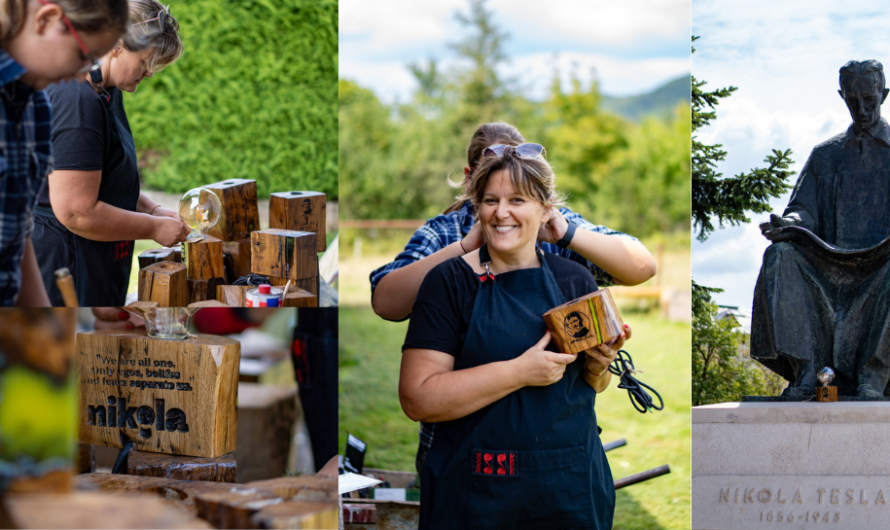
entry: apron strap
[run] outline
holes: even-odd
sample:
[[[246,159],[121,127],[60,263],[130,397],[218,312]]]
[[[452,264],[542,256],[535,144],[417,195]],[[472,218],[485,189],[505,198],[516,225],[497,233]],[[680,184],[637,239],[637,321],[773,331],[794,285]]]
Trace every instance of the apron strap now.
[[[479,255],[480,263],[485,267],[485,273],[476,274],[480,281],[480,282],[484,282],[489,279],[493,282],[496,281],[495,276],[490,270],[491,257],[487,247],[487,243],[484,243],[479,250]],[[536,244],[535,249],[543,268],[544,265],[544,254],[542,249]]]

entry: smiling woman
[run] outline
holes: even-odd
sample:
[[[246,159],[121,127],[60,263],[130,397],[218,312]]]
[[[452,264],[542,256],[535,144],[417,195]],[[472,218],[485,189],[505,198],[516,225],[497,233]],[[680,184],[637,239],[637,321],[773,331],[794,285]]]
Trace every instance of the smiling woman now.
[[[607,389],[612,375],[606,370],[625,338],[590,351],[583,357],[546,350],[551,339],[541,315],[551,308],[598,289],[592,275],[582,265],[535,248],[539,230],[550,218],[556,198],[553,172],[541,156],[521,156],[520,146],[494,146],[474,173],[466,198],[472,202],[485,243],[477,250],[439,264],[428,273],[418,293],[403,350],[399,392],[403,410],[414,421],[439,422],[422,471],[420,529],[465,527],[471,521],[483,528],[513,528],[526,525],[554,528],[611,529],[615,498],[612,477],[597,430],[593,404],[597,393]],[[506,475],[514,479],[508,482],[499,481]]]

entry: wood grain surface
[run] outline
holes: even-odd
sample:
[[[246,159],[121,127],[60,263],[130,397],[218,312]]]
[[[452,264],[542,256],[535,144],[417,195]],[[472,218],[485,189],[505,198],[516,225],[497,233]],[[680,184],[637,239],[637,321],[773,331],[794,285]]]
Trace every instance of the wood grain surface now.
[[[222,241],[214,237],[207,236],[200,240],[183,243],[184,247],[183,253],[184,261],[188,268],[188,279],[200,279],[223,278],[225,273],[222,246]]]
[[[545,321],[554,341],[562,353],[579,353],[603,343],[609,342],[618,337],[624,330],[624,324],[613,298],[606,288],[594,292],[554,308],[543,315]]]
[[[132,475],[150,476],[186,480],[194,480],[235,483],[237,479],[236,462],[232,452],[215,458],[174,455],[133,450],[128,453],[127,460],[126,473]]]
[[[138,301],[156,301],[159,307],[182,307],[187,305],[188,297],[187,272],[185,264],[169,261],[160,261],[140,269],[138,273]]]
[[[189,278],[187,281],[188,289],[188,297],[186,306],[199,302],[214,299],[217,291],[218,287],[225,284],[224,278],[220,277],[219,278],[199,279],[193,279]]]
[[[297,231],[311,232],[317,234],[317,252],[324,252],[326,248],[326,197],[324,193],[312,191],[294,191],[290,192],[278,192],[270,194],[269,213],[269,228],[279,228]]]
[[[178,246],[173,248],[163,248],[147,250],[141,253],[138,257],[138,261],[140,269],[157,262],[164,261],[181,262],[181,247]]]
[[[137,331],[108,330],[77,334],[75,350],[80,392],[81,443],[120,447],[127,441],[134,441],[138,450],[193,456],[217,457],[235,450],[237,423],[235,411],[240,345],[236,340],[208,335],[191,336],[183,340],[164,340],[151,338]]]
[[[291,280],[291,287],[304,290],[318,297],[319,285],[319,280],[317,276],[296,280]],[[285,286],[289,280],[288,278],[281,278],[273,276],[268,276],[270,285],[281,287]]]
[[[296,289],[291,287],[282,303],[282,307],[318,307],[318,300],[316,296],[309,292],[302,289]]]
[[[238,446],[233,455],[238,462],[238,482],[245,482],[279,477],[286,468],[297,415],[296,397],[297,391],[296,386],[280,387],[240,382],[238,392]]]
[[[233,241],[223,241],[224,270],[226,282],[230,284],[234,283],[238,278],[251,274],[251,242],[250,237]]]
[[[202,186],[212,191],[219,197],[222,206],[220,218],[216,225],[209,230],[209,234],[224,241],[233,241],[249,238],[251,232],[260,228],[257,200],[257,190],[256,181],[244,179],[229,179],[224,181]]]
[[[316,249],[316,237],[315,233],[292,231],[281,229],[270,229],[251,232],[252,253],[251,262],[251,269],[253,273],[296,280],[318,276],[318,259]]]

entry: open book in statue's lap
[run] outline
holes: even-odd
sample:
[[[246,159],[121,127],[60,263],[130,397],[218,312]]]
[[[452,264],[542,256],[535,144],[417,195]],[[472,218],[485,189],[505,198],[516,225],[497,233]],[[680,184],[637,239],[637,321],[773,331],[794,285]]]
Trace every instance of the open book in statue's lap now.
[[[880,116],[880,106],[888,94],[881,64],[876,61],[849,62],[840,70],[841,93],[855,122],[844,132],[815,147],[801,173],[783,217],[774,216],[760,228],[773,243],[764,254],[763,263],[755,290],[750,355],[791,382],[783,395],[804,400],[815,395],[816,372],[824,366],[835,368],[840,395],[881,398],[890,379],[890,233],[890,126]]]

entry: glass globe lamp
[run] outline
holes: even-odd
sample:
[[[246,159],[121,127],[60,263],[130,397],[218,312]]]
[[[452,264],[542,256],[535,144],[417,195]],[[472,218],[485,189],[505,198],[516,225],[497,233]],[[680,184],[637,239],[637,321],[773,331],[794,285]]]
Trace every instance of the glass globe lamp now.
[[[205,237],[210,229],[218,222],[221,211],[221,203],[216,194],[205,188],[195,188],[185,193],[179,204],[179,212],[181,219],[192,229],[187,239],[191,240]]]

